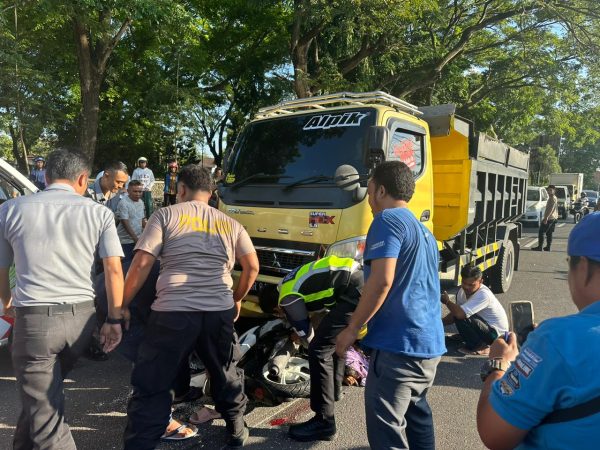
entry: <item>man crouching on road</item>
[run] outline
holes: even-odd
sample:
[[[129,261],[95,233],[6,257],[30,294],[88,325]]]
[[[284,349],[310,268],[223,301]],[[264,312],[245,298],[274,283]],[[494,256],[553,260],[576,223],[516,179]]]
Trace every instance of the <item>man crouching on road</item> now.
[[[172,397],[171,388],[182,361],[194,348],[207,369],[211,382],[211,395],[218,411],[224,419],[230,436],[227,448],[241,448],[249,434],[243,418],[247,400],[244,391],[243,371],[235,366],[240,353],[233,323],[238,317],[242,301],[258,275],[258,259],[251,240],[241,224],[208,205],[212,190],[212,179],[209,171],[195,165],[187,165],[180,171],[178,181],[178,203],[158,210],[151,217],[135,248],[136,252],[125,281],[124,306],[126,308],[146,279],[156,259],[161,258],[160,272],[156,287],[157,294],[132,374],[133,394],[128,406],[128,423],[125,432],[125,450],[155,449],[168,424]],[[243,269],[237,288],[233,292],[231,272],[236,261]]]
[[[507,316],[501,304],[488,287],[482,283],[482,274],[481,269],[475,266],[464,266],[461,270],[461,286],[456,297],[456,303],[451,302],[447,293],[443,292],[441,298],[442,302],[451,312],[443,318],[444,325],[455,324],[461,338],[465,343],[464,347],[459,348],[460,352],[469,355],[487,355],[489,351],[489,345],[499,336],[503,335],[509,328]]]
[[[598,353],[600,346],[600,233],[600,213],[594,213],[585,217],[571,232],[568,242],[569,265],[568,282],[572,300],[579,312],[573,315],[546,320],[529,335],[519,354],[514,333],[510,333],[507,343],[502,339],[496,340],[490,350],[490,359],[481,370],[485,382],[477,409],[477,425],[482,442],[490,449],[534,448],[579,449],[597,449],[600,432],[600,364]]]

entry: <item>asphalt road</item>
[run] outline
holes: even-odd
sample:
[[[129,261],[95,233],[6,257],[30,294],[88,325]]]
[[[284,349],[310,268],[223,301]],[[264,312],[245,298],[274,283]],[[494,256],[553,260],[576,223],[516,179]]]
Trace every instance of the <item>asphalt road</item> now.
[[[66,415],[79,449],[90,450],[122,449],[122,436],[126,419],[126,404],[129,392],[130,364],[116,356],[112,356],[108,362],[98,362],[82,359],[65,384],[67,403]],[[440,363],[434,385],[428,397],[434,412],[437,446],[441,449],[483,449],[475,429],[475,409],[481,386],[478,372],[483,358],[460,355],[455,346],[449,344],[449,350]],[[335,441],[304,444],[297,443],[286,438],[287,422],[301,421],[311,416],[307,400],[298,400],[276,407],[255,406],[246,418],[252,429],[248,449],[347,449],[356,450],[369,448],[366,435],[362,388],[345,388],[345,394],[336,407],[338,435]],[[506,308],[510,301],[525,300],[533,301],[536,322],[552,317],[575,313],[576,309],[570,299],[566,278],[567,274],[566,252],[567,236],[574,225],[565,223],[556,228],[553,252],[535,252],[528,250],[537,244],[536,229],[526,227],[522,243],[520,271],[516,272],[510,292],[498,297]],[[20,406],[9,356],[6,349],[0,349],[0,449],[11,449],[11,439]],[[209,425],[201,426],[199,437],[178,443],[161,444],[161,449],[220,448],[225,442],[224,422],[217,420]],[[175,413],[177,417],[186,418],[196,404],[178,409]]]

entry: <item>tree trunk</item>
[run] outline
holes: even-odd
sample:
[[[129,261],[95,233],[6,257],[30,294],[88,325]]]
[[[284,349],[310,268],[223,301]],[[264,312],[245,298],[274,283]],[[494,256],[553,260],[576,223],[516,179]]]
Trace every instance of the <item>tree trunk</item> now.
[[[80,144],[82,152],[87,155],[90,161],[94,160],[97,141],[97,136],[100,114],[99,99],[101,84],[105,74],[109,58],[117,44],[131,24],[131,19],[127,18],[121,25],[116,34],[111,37],[109,32],[111,25],[111,15],[108,9],[100,11],[98,22],[104,32],[99,32],[94,46],[91,41],[92,37],[90,28],[81,17],[77,16],[72,17],[73,23],[74,35],[78,58],[82,106],[80,116]]]
[[[19,143],[20,139],[19,135],[19,131],[11,125],[9,127],[9,133],[11,137],[12,143],[12,153],[14,158],[17,163],[17,167],[20,172],[27,174],[29,174],[29,170],[26,158],[19,148]]]

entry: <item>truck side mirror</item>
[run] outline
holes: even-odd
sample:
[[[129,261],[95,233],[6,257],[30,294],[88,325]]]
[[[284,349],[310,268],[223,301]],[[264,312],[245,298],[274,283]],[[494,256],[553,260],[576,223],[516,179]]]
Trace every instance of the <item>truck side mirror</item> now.
[[[385,157],[388,144],[388,129],[383,126],[371,126],[368,131],[364,157],[364,163],[367,168],[372,169],[385,160]]]

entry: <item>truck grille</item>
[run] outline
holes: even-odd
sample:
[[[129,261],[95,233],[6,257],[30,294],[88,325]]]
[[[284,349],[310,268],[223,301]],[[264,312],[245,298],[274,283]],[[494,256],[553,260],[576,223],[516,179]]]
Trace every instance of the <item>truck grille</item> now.
[[[288,273],[297,267],[317,259],[314,251],[288,249],[269,247],[262,247],[256,246],[257,254],[260,263],[261,271],[265,269],[279,273]]]

